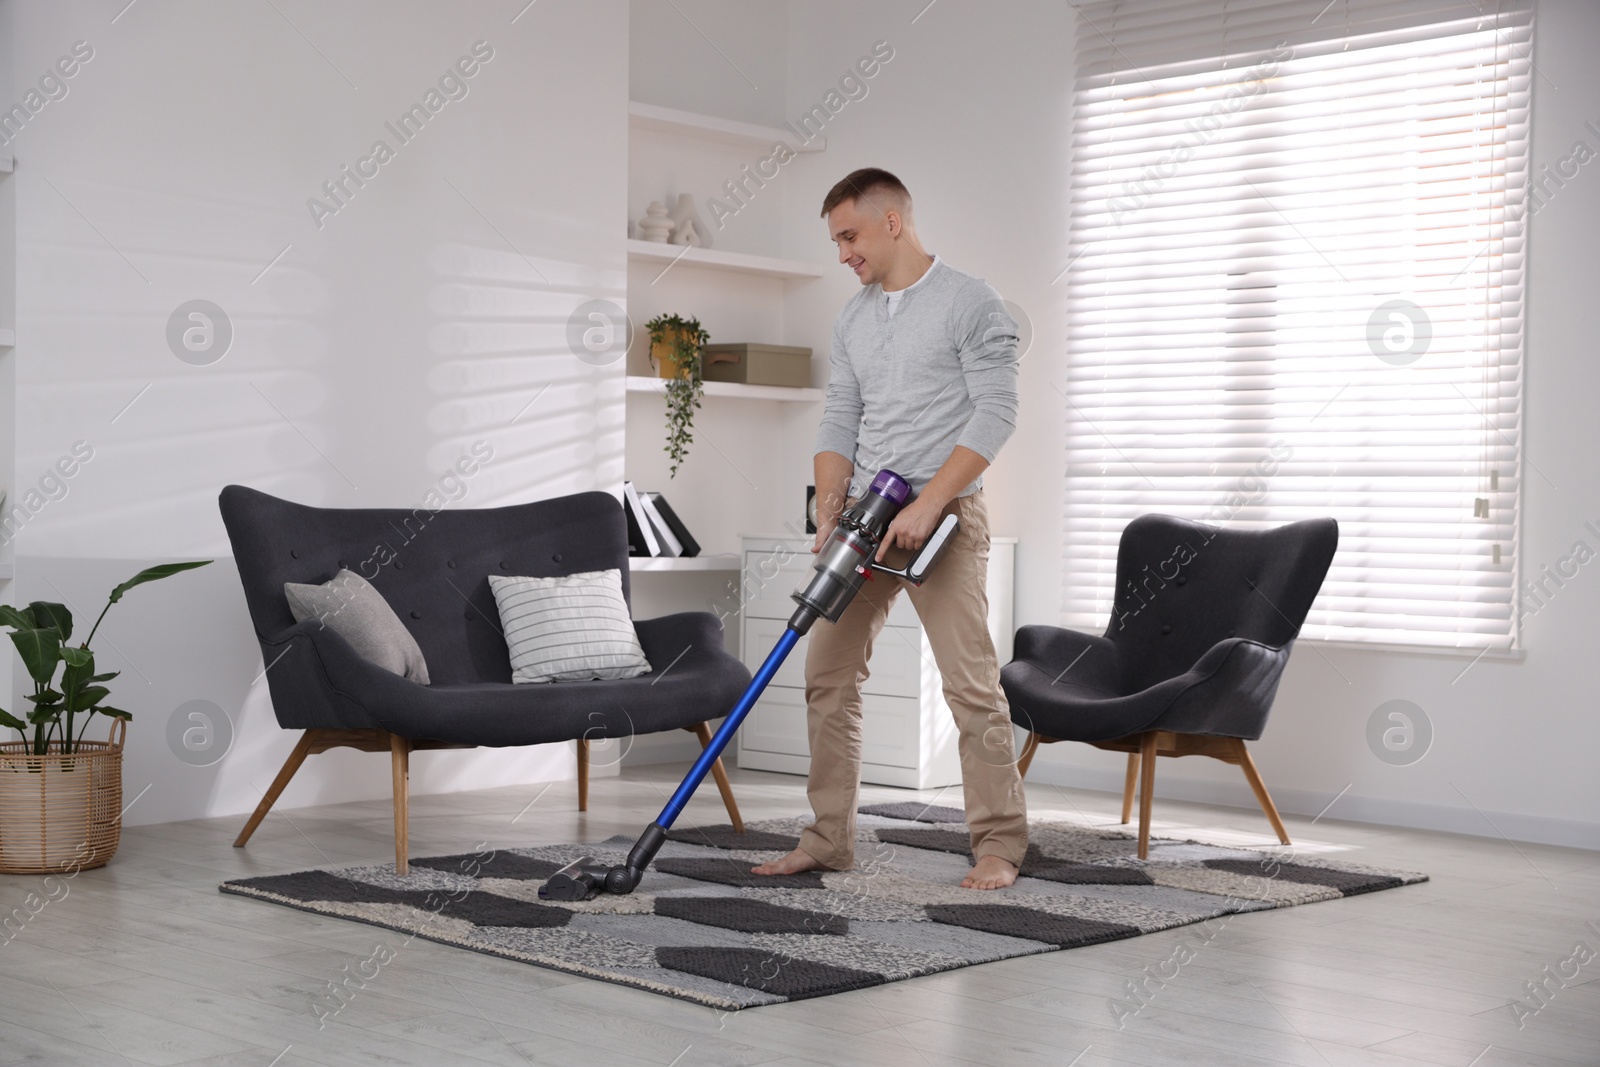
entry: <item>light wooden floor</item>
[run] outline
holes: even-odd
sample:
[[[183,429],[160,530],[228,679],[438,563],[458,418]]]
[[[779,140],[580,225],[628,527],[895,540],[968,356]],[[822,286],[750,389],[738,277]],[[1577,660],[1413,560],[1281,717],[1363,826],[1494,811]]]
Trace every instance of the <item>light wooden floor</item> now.
[[[1555,975],[1580,941],[1600,953],[1599,853],[1291,817],[1296,844],[1317,854],[1428,871],[1434,880],[1422,886],[1230,919],[1208,944],[1196,928],[979,966],[847,994],[731,1013],[435,944],[383,930],[217,893],[223,878],[391,859],[387,801],[274,812],[244,851],[229,847],[243,817],[130,828],[109,868],[82,873],[0,950],[0,1064],[186,1064],[237,1067],[391,1064],[566,1064],[574,1067],[725,1064],[810,1065],[1262,1065],[1600,1065],[1600,957],[1588,963],[1519,1029],[1507,1004],[1548,966]],[[682,768],[660,765],[593,782],[589,814],[577,813],[573,783],[413,799],[412,855],[470,851],[481,841],[504,847],[635,835],[659,810]],[[1260,813],[1158,801],[1157,833],[1202,831],[1267,844]],[[801,778],[736,770],[736,789],[749,819],[806,813]],[[1198,951],[1119,1031],[1109,1006],[1147,966],[1157,975],[1184,939]],[[321,1031],[311,1004],[382,944],[396,954]],[[1028,790],[1035,815],[1052,809],[1115,822],[1119,798],[1034,784]],[[723,822],[713,789],[702,789],[681,824]],[[0,913],[21,905],[38,879],[0,877]],[[914,798],[908,791],[866,788],[863,802]],[[955,788],[939,802],[961,804]]]

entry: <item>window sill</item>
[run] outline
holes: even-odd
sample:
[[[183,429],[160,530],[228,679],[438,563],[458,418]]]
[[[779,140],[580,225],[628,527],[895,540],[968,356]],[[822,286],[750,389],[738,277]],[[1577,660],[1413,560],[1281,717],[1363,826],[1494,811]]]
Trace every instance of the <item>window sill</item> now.
[[[1296,644],[1310,643],[1321,649],[1330,649],[1428,655],[1449,657],[1470,660],[1482,659],[1504,662],[1520,662],[1526,659],[1526,648],[1492,647],[1488,649],[1474,649],[1391,642],[1369,642],[1303,637],[1296,640]]]

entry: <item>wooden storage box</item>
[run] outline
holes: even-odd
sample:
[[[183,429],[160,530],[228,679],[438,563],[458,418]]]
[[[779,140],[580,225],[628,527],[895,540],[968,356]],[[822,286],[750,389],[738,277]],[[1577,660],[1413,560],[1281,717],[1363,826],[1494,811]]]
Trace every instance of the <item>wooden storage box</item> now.
[[[809,347],[789,346],[753,343],[707,344],[704,349],[703,378],[708,381],[730,382],[765,385],[807,387],[811,385],[810,363],[812,351]]]

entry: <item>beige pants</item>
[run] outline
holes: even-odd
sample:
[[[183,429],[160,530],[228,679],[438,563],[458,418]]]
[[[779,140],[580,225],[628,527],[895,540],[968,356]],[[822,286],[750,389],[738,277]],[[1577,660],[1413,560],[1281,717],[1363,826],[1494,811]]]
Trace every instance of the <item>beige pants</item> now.
[[[967,819],[974,858],[992,854],[1020,866],[1027,844],[1025,797],[1017,769],[1008,703],[1000,687],[998,658],[988,629],[986,579],[991,539],[982,489],[947,504],[943,514],[957,513],[961,527],[921,588],[879,573],[864,584],[836,623],[819,620],[811,630],[806,665],[807,722],[811,756],[808,793],[816,821],[803,831],[798,847],[827,867],[840,870],[853,866],[861,755],[862,719],[861,683],[868,677],[868,658],[897,594],[905,586],[924,629],[943,680],[943,691],[956,723]],[[899,567],[910,558],[909,549],[890,549],[883,562]]]

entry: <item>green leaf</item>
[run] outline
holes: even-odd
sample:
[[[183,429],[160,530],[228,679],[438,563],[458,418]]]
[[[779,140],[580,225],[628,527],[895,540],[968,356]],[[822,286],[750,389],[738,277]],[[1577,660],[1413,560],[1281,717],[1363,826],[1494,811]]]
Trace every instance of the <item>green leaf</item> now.
[[[6,727],[20,731],[25,732],[27,724],[22,720],[0,709],[0,727]]]
[[[63,708],[69,712],[75,712],[85,706],[85,702],[80,697],[80,692],[86,684],[83,668],[68,663],[62,672],[60,687],[63,694]]]
[[[66,665],[63,672],[64,683],[70,679],[73,684],[82,684],[94,673],[95,661],[93,651],[87,648],[62,645],[61,656]]]
[[[106,673],[92,675],[85,679],[86,682],[101,682],[113,679],[120,675],[120,670]]]
[[[132,716],[131,712],[108,706],[101,706],[94,709],[98,713],[121,719],[125,721],[131,721]]]
[[[37,693],[31,694],[25,694],[25,699],[39,706],[50,706],[58,704],[63,697],[62,693],[50,688],[46,688]]]
[[[79,647],[63,646],[61,653],[66,665],[62,672],[61,688],[67,696],[66,703],[70,709],[76,710],[84,706],[85,702],[79,697],[79,692],[89,681],[94,668],[94,657],[92,651]]]
[[[77,695],[78,708],[93,707],[101,700],[109,695],[109,689],[103,686],[88,686],[80,691]]]
[[[6,625],[18,630],[38,628],[38,622],[27,609],[19,610],[10,606],[0,605],[0,624]]]
[[[140,572],[132,578],[116,586],[110,595],[109,603],[117,603],[125,592],[138,585],[164,578],[183,571],[205,566],[212,560],[164,564],[150,567]]]
[[[28,721],[35,724],[44,723],[53,723],[59,721],[60,713],[59,709],[53,708],[40,708],[28,713]]]
[[[61,642],[59,633],[52,627],[15,630],[10,636],[30,675],[37,684],[48,684],[54,676],[57,665],[60,661]]]
[[[60,635],[61,642],[65,642],[70,638],[72,630],[72,614],[65,605],[51,602],[35,601],[29,604],[30,611],[39,624],[56,629]]]

